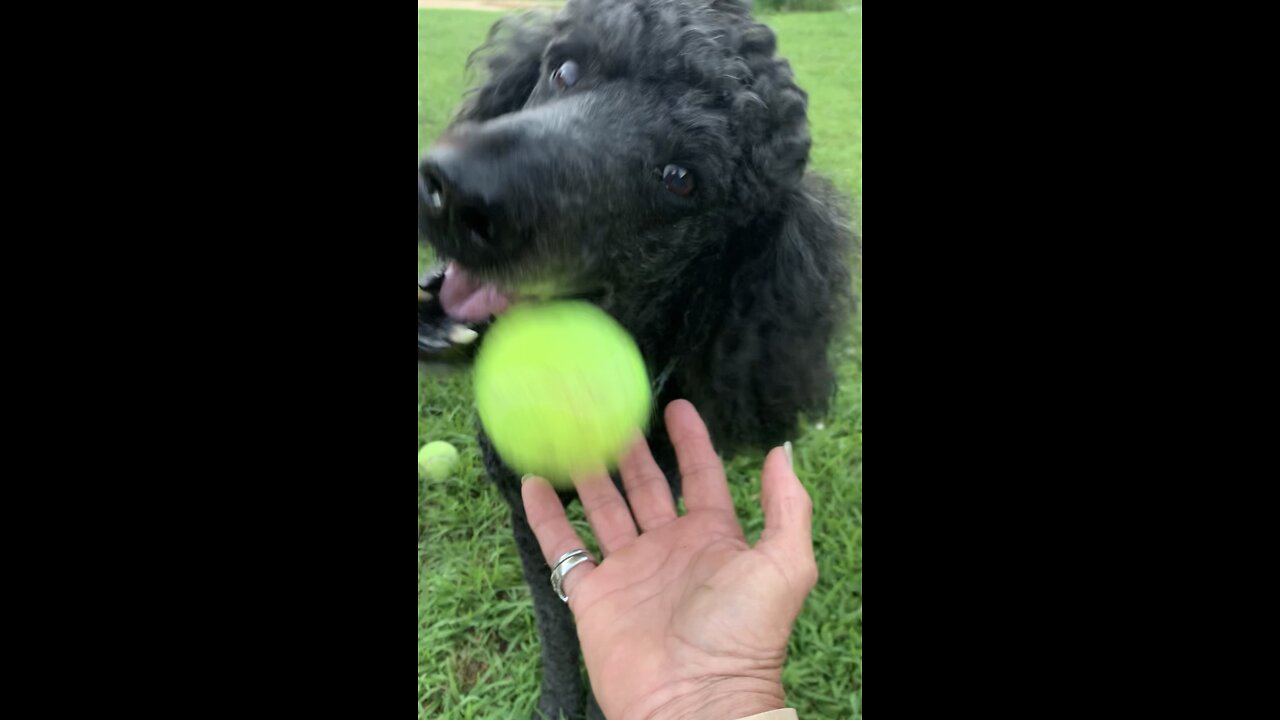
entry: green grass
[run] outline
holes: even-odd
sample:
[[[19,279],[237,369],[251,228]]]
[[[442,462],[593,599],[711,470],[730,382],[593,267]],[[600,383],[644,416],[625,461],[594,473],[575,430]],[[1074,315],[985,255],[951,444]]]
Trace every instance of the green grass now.
[[[530,602],[510,535],[507,508],[485,477],[475,442],[475,420],[468,373],[418,378],[418,445],[431,440],[448,440],[461,450],[461,465],[455,478],[418,487],[418,717],[436,719],[491,718],[509,720],[529,717],[538,691],[539,665],[537,639]],[[840,388],[833,411],[824,423],[807,426],[796,441],[798,472],[815,499],[814,538],[822,576],[797,624],[784,679],[790,702],[804,718],[835,720],[862,717],[862,313],[853,332],[838,348]],[[862,13],[837,13],[772,15],[763,19],[779,32],[781,53],[790,59],[800,82],[810,92],[814,167],[833,179],[855,205],[855,219],[861,230],[862,168]],[[461,71],[466,55],[483,40],[496,15],[475,12],[434,10],[418,13],[418,154],[443,129],[468,83]],[[758,492],[760,455],[736,458],[728,465],[736,502],[750,538],[757,536],[762,526]],[[573,515],[584,538],[590,535],[577,510]],[[419,249],[419,272],[426,259]]]

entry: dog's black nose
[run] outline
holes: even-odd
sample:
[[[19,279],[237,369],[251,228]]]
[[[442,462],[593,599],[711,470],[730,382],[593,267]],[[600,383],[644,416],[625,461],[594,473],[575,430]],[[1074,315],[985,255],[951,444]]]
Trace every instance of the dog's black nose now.
[[[447,194],[445,185],[440,174],[435,168],[424,163],[419,169],[418,176],[418,190],[419,202],[429,215],[433,217],[440,217],[445,211]]]
[[[419,195],[426,211],[433,217],[438,218],[447,214],[454,216],[485,212],[489,203],[485,201],[483,187],[476,186],[485,178],[485,172],[472,169],[468,172],[468,163],[461,150],[450,144],[442,144],[430,150],[419,165]]]
[[[477,167],[475,159],[449,143],[433,148],[425,157],[418,168],[420,209],[429,219],[442,221],[456,232],[463,231],[469,239],[487,245],[494,242],[502,213],[496,190],[488,185],[491,175],[482,167]]]

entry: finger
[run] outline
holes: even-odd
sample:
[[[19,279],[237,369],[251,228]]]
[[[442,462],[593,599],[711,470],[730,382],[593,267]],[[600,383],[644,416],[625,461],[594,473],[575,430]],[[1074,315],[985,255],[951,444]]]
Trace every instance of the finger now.
[[[647,443],[641,436],[620,462],[620,470],[632,512],[641,531],[648,532],[655,530],[677,519],[676,506],[666,477],[654,460]]]
[[[735,512],[727,484],[722,461],[716,454],[705,425],[692,404],[683,400],[678,400],[667,406],[665,417],[668,431],[677,454],[679,467],[683,480],[683,490],[686,506],[689,511],[706,510]]]
[[[818,580],[812,541],[812,522],[813,506],[810,496],[794,472],[786,448],[776,448],[766,458],[762,475],[762,504],[765,516],[765,529],[757,546],[779,551],[781,557],[790,559],[790,566],[801,572],[799,579],[811,587]]]
[[[626,502],[608,474],[602,470],[583,476],[574,476],[574,483],[589,523],[596,537],[602,553],[607,556],[620,550],[638,537],[636,526]]]
[[[567,552],[587,548],[569,523],[562,504],[555,490],[543,479],[534,477],[523,483],[522,496],[528,521],[549,566],[553,566]],[[572,597],[572,589],[596,569],[594,563],[583,563],[566,575],[563,590]]]

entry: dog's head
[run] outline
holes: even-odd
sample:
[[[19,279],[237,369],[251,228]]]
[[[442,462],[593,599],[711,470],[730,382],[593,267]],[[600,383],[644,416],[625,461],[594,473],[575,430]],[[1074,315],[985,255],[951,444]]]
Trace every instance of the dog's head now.
[[[806,96],[794,83],[786,63],[774,57],[775,34],[750,19],[747,7],[736,2],[695,2],[688,0],[571,0],[557,17],[529,13],[500,21],[474,59],[486,65],[486,81],[471,94],[458,117],[419,164],[418,231],[454,264],[460,280],[446,284],[446,307],[462,319],[475,320],[503,307],[509,293],[558,294],[589,291],[608,283],[627,283],[626,271],[663,260],[680,237],[708,237],[701,228],[746,225],[754,214],[771,212],[780,188],[799,185],[811,145],[806,125]]]
[[[426,154],[418,168],[418,230],[448,262],[448,272],[435,280],[427,335],[440,340],[458,323],[481,323],[521,297],[578,296],[596,300],[633,331],[650,361],[683,357],[670,388],[696,401],[720,436],[749,443],[771,439],[790,428],[798,411],[823,406],[832,380],[824,355],[848,281],[842,249],[846,230],[826,188],[804,179],[810,146],[806,95],[795,83],[790,66],[776,55],[775,34],[751,18],[748,5],[738,0],[570,0],[558,15],[527,14],[500,20],[472,61],[483,66],[484,80],[467,98],[455,121]],[[423,353],[424,304],[419,296],[419,353]]]

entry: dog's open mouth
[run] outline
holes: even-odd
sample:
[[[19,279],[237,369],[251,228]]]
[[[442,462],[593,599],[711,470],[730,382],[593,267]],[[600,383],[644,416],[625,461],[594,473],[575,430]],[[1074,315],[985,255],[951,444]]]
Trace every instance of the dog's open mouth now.
[[[493,319],[515,304],[560,299],[575,299],[593,301],[599,297],[600,288],[581,282],[558,280],[526,281],[510,287],[484,281],[455,261],[449,261],[418,280],[418,361],[430,364],[453,364],[466,363],[472,359],[479,339]]]
[[[439,291],[441,305],[445,313],[454,320],[466,323],[477,323],[484,322],[506,310],[510,304],[510,298],[493,285],[483,283],[473,277],[456,263],[450,263],[445,270]]]
[[[491,319],[506,310],[512,302],[510,296],[502,292],[494,285],[481,282],[456,263],[450,263],[418,281],[418,361],[433,364],[448,364],[465,363],[471,359],[480,336]]]

